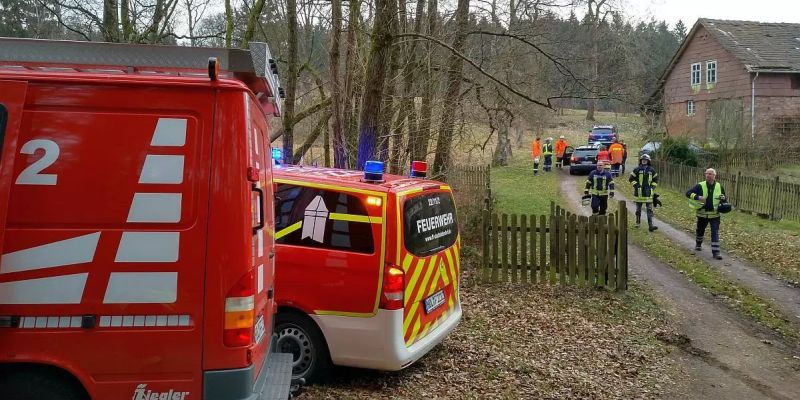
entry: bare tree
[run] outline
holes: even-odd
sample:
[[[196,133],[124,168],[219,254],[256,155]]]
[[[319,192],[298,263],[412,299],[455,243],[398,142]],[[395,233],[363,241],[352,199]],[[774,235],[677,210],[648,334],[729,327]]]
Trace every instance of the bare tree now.
[[[331,33],[330,56],[330,74],[332,105],[331,116],[332,114],[331,129],[333,137],[334,157],[334,166],[344,166],[347,160],[345,133],[343,125],[342,104],[343,96],[339,70],[341,41],[340,43],[342,24],[342,4],[341,0],[331,0],[331,7],[332,20]]]
[[[461,87],[463,64],[463,59],[455,54],[451,54],[448,64],[446,89],[445,90],[445,98],[449,100],[444,104],[438,138],[433,169],[433,176],[441,176],[445,174],[450,165],[451,146],[455,121],[455,114]],[[457,31],[452,47],[456,52],[463,53],[465,47],[468,27],[469,0],[458,0],[458,4],[455,14],[455,23]]]
[[[297,32],[298,28],[297,17],[297,7],[296,0],[286,0],[286,10],[288,26],[288,49],[287,53],[288,73],[286,84],[284,110],[282,119],[283,123],[283,162],[288,164],[292,162],[293,154],[293,143],[294,113],[296,97],[298,72],[298,45]]]

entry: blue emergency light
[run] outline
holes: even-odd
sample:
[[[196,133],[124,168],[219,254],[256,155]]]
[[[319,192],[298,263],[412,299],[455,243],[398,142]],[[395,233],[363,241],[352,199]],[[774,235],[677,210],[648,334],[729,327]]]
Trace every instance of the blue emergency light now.
[[[383,182],[384,163],[379,161],[366,161],[364,169],[364,181],[369,182]]]
[[[274,161],[275,165],[279,165],[282,159],[282,150],[278,148],[272,148],[271,150],[272,154],[272,158]]]

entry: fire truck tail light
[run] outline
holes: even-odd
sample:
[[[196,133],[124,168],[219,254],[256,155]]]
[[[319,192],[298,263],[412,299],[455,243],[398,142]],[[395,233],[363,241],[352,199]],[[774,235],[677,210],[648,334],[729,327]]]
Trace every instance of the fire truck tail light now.
[[[224,330],[223,339],[226,346],[233,347],[249,346],[253,340],[255,316],[255,272],[251,270],[240,278],[238,282],[230,289],[225,300],[225,309]]]
[[[384,274],[380,304],[380,309],[395,310],[402,309],[404,301],[404,273],[402,269],[392,265],[385,265]]]

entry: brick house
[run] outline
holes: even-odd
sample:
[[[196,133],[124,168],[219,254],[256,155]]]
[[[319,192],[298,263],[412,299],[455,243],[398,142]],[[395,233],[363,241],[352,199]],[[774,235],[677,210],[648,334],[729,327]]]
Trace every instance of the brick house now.
[[[690,136],[701,141],[710,140],[717,141],[738,138],[747,142],[763,140],[777,134],[800,134],[800,24],[699,19],[692,28],[660,78],[658,88],[645,105],[645,111],[664,116],[667,133],[674,136]]]

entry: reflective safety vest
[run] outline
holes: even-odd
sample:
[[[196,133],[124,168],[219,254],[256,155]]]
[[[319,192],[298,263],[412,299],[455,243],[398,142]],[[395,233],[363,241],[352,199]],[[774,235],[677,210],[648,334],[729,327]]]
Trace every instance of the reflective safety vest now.
[[[618,143],[613,143],[609,148],[609,150],[612,162],[617,163],[622,163],[624,159],[624,153],[625,151],[622,145]]]
[[[634,184],[634,201],[642,203],[652,203],[652,197],[658,184],[658,174],[653,167],[640,165],[640,166],[634,169],[629,177],[629,181]]]
[[[586,183],[585,188],[589,190],[591,195],[602,196],[608,196],[609,192],[614,190],[613,178],[610,172],[606,171],[599,172],[595,170],[590,173]]]
[[[542,148],[543,149],[542,154],[545,155],[552,155],[553,153],[553,144],[551,143],[545,143]]]
[[[722,185],[718,181],[714,184],[712,200],[712,211],[706,210],[705,206],[709,191],[706,180],[698,183],[702,190],[703,201],[696,200],[697,194],[692,192],[689,202],[691,207],[696,210],[696,214],[698,217],[709,218],[715,218],[720,216],[718,209],[720,202],[720,197],[722,194]]]
[[[534,158],[539,157],[541,154],[541,145],[540,141],[536,140],[532,143],[532,149],[531,147],[532,155]]]

